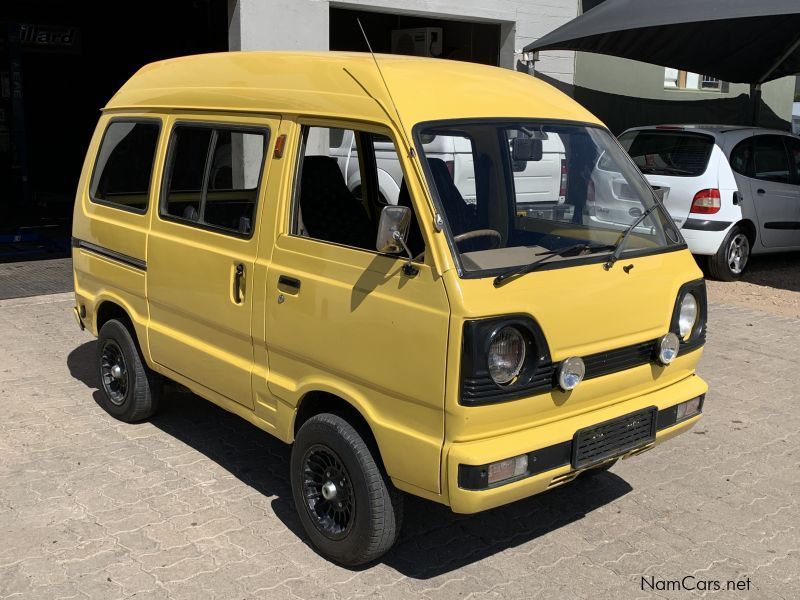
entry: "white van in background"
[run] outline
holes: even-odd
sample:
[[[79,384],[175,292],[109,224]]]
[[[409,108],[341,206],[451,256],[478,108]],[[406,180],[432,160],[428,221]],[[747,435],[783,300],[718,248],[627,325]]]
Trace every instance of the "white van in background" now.
[[[513,168],[518,210],[544,210],[546,206],[564,203],[566,195],[566,158],[565,150],[558,136],[550,136],[542,142],[542,160],[522,162]],[[471,142],[467,137],[453,136],[428,136],[421,139],[425,156],[429,159],[438,159],[444,162],[451,174],[456,187],[467,204],[476,204],[475,167]],[[399,161],[393,143],[383,136],[373,135],[373,141],[378,171],[378,186],[381,197],[388,204],[396,204],[403,176]],[[336,158],[349,189],[358,195],[361,184],[356,142],[353,131],[331,130],[330,156]]]

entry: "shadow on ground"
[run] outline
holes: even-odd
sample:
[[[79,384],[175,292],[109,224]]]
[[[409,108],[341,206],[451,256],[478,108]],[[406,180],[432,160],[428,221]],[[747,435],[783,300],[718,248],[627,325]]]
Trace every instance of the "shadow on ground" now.
[[[741,281],[756,285],[791,291],[800,292],[800,252],[787,253],[753,256]],[[703,270],[708,277],[707,269]],[[703,266],[703,260],[699,263]]]
[[[405,521],[398,543],[381,561],[407,576],[419,579],[435,577],[503,551],[545,536],[552,531],[581,519],[587,514],[625,495],[632,489],[628,483],[612,473],[605,472],[591,477],[585,476],[572,483],[544,494],[476,515],[456,515],[444,506],[406,495]],[[224,468],[244,483],[263,494],[276,497],[272,502],[273,511],[292,532],[307,543],[293,504],[288,476],[290,448],[242,419],[190,393],[183,393],[168,384],[159,412],[149,420],[156,427],[187,444]],[[96,341],[90,341],[69,353],[67,363],[71,374],[94,391],[93,397],[98,404],[101,397],[94,365]]]

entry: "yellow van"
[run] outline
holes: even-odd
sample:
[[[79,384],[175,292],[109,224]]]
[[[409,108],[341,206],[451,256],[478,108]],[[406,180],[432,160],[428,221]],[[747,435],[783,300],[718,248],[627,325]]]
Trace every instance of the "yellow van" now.
[[[701,416],[707,385],[694,374],[706,337],[706,293],[701,274],[674,224],[636,167],[605,127],[571,99],[533,77],[502,69],[450,61],[351,53],[254,53],[197,55],[147,65],[132,77],[105,107],[88,151],[75,203],[73,239],[75,317],[97,337],[97,363],[108,413],[126,422],[144,420],[157,409],[162,383],[167,378],[293,445],[289,473],[297,509],[308,537],[321,554],[345,566],[375,560],[394,544],[401,521],[403,492],[444,504],[459,513],[474,513],[534,495],[647,450],[693,426]],[[518,202],[514,183],[543,158],[543,146],[563,147],[559,186],[545,180],[535,201]],[[402,177],[393,203],[380,194],[375,144],[393,147]],[[471,172],[454,180],[452,163],[424,152],[440,136],[472,149]],[[355,138],[355,152],[335,153],[345,135]],[[359,169],[359,187],[350,190],[343,175]]]

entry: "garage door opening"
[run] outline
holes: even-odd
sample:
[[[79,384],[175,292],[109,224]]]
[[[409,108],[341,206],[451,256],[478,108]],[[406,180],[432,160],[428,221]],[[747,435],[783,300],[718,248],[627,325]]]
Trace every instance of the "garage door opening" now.
[[[364,52],[367,48],[356,19],[361,20],[373,50],[378,53],[417,55],[472,62],[495,66],[500,66],[501,25],[494,23],[475,22],[433,18],[422,16],[330,8],[330,50]]]

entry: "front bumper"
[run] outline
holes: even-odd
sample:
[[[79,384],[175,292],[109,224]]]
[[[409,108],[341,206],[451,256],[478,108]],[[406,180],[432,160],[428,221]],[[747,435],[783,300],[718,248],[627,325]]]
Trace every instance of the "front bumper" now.
[[[575,470],[568,464],[503,485],[482,490],[467,490],[459,486],[459,465],[481,465],[571,441],[575,431],[653,406],[660,411],[707,393],[707,385],[700,377],[693,375],[665,388],[619,403],[562,420],[501,436],[450,445],[447,455],[447,484],[451,509],[457,513],[473,513],[496,507],[540,493],[574,479],[581,471]],[[623,458],[641,453],[691,428],[701,418],[700,414],[668,427],[657,431],[654,443],[628,451]]]

